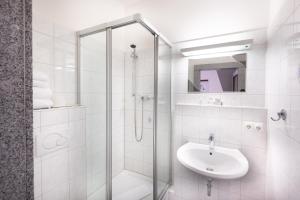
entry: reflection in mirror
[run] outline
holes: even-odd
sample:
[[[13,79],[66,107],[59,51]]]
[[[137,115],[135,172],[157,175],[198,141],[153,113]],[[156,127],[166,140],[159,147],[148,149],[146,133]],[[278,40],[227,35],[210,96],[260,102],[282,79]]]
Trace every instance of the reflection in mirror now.
[[[246,69],[247,57],[246,52],[241,54],[236,54],[227,56],[211,58],[189,59],[188,92],[218,93],[227,92],[245,92],[246,73]]]

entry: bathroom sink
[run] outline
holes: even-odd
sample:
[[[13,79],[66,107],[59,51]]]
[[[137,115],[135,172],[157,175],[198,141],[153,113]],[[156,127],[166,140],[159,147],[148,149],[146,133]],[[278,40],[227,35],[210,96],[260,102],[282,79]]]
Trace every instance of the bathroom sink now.
[[[210,152],[209,145],[198,144],[189,142],[180,147],[177,152],[177,157],[180,163],[189,169],[195,172],[210,178],[223,179],[234,179],[242,177],[248,172],[249,166],[248,160],[245,157],[238,149],[234,149],[219,147],[215,146],[213,151]]]

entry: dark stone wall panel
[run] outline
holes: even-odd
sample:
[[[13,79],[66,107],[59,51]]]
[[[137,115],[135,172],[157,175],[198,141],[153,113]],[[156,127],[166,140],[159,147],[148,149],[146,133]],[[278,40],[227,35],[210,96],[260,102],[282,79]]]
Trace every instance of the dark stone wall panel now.
[[[0,120],[0,200],[29,200],[33,199],[33,164],[32,109],[32,38],[31,27],[32,25],[31,0],[1,0],[0,3],[0,111],[1,115]]]

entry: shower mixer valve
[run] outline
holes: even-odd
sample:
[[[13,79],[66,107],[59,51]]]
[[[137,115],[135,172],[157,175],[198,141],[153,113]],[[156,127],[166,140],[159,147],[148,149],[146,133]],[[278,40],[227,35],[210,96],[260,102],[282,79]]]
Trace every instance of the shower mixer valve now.
[[[141,99],[146,101],[154,99],[152,98],[154,97],[147,95],[143,96],[142,95]]]

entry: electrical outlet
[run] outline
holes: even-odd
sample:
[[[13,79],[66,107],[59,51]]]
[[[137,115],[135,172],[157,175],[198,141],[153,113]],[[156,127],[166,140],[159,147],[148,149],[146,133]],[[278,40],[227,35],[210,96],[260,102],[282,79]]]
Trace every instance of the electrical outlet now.
[[[252,131],[258,132],[262,131],[263,127],[263,123],[259,122],[245,121],[244,120],[243,125],[247,130]]]

